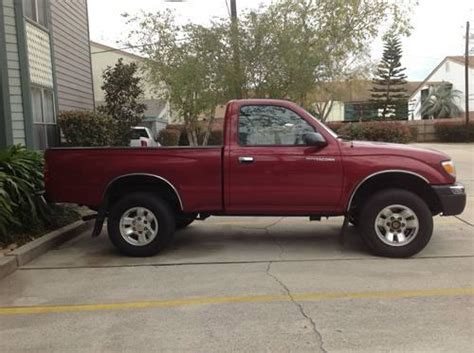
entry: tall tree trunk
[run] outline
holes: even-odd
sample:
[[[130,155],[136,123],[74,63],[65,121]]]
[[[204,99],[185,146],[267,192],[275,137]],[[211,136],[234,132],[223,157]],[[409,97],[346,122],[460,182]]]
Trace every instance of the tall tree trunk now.
[[[202,144],[202,146],[207,146],[209,141],[209,139],[212,129],[215,118],[215,113],[213,113],[210,118],[209,121],[207,128],[207,130],[204,137]]]

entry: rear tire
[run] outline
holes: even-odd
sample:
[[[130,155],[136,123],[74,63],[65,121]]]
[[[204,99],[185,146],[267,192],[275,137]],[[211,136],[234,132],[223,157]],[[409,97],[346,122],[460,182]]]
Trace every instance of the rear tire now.
[[[433,223],[432,214],[426,203],[417,195],[411,192],[401,189],[388,189],[377,193],[368,200],[361,212],[359,220],[360,223],[358,229],[366,244],[375,255],[387,257],[400,258],[404,258],[412,256],[424,249],[432,236],[433,228]]]
[[[127,256],[142,257],[153,256],[163,249],[171,240],[175,230],[175,218],[173,212],[168,203],[159,198],[144,192],[136,192],[121,198],[118,202],[113,205],[108,218],[108,232],[110,240],[119,251]]]

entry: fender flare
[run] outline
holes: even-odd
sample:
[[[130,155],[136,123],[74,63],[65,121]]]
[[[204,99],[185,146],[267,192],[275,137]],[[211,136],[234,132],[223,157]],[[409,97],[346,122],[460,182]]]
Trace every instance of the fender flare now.
[[[393,173],[402,173],[414,176],[425,182],[429,185],[429,180],[425,177],[415,172],[407,171],[408,170],[389,169],[391,170],[384,170],[373,173],[367,176],[359,182],[353,190],[349,199],[349,202],[347,203],[346,212],[348,213],[350,210],[352,203],[353,200],[357,192],[364,183],[368,181],[372,178],[382,174]]]

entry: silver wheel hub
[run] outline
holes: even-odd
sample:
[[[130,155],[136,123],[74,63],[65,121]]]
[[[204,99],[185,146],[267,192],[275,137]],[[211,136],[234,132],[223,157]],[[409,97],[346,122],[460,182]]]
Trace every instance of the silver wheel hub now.
[[[419,221],[414,211],[407,206],[399,205],[390,205],[380,211],[375,220],[375,231],[380,240],[386,244],[392,246],[405,246],[414,240],[419,231]]]
[[[157,218],[149,209],[142,207],[135,207],[129,209],[123,213],[119,223],[120,233],[124,240],[128,243],[135,246],[144,246],[150,244],[157,236],[159,228],[159,224]]]

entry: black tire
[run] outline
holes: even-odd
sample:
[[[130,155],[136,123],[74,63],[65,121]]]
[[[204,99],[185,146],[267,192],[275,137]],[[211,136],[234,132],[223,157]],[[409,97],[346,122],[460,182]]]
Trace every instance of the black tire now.
[[[181,229],[185,228],[195,221],[196,217],[195,215],[177,215],[176,218],[176,229]]]
[[[110,240],[119,251],[127,256],[142,257],[152,256],[156,254],[166,246],[172,239],[175,229],[175,218],[172,210],[167,202],[157,197],[144,192],[136,192],[123,197],[118,202],[113,205],[108,218],[108,232]],[[149,243],[145,245],[134,245],[129,242],[121,235],[120,228],[120,221],[123,214],[129,210],[136,207],[141,207],[150,211],[156,219],[158,223],[158,229],[155,238]]]
[[[362,238],[371,251],[376,255],[380,256],[396,258],[404,258],[412,256],[423,250],[431,238],[433,230],[433,219],[432,214],[428,206],[420,197],[413,193],[402,189],[388,189],[377,193],[368,200],[361,212],[359,220],[360,223],[358,229]],[[377,217],[381,211],[392,205],[399,205],[409,208],[414,214],[418,220],[418,231],[411,239],[411,241],[404,245],[391,245],[381,239],[377,233],[375,224]],[[383,228],[379,229],[379,233],[383,233]],[[413,217],[407,219],[413,220]],[[396,235],[398,243],[399,238]]]

